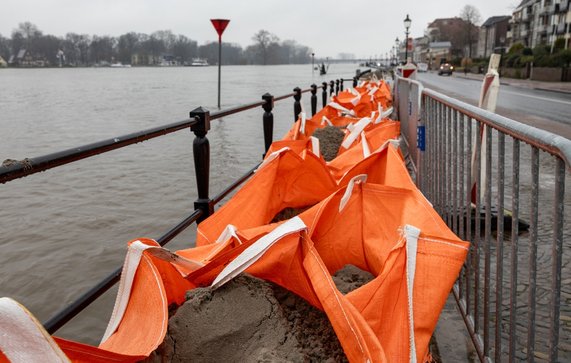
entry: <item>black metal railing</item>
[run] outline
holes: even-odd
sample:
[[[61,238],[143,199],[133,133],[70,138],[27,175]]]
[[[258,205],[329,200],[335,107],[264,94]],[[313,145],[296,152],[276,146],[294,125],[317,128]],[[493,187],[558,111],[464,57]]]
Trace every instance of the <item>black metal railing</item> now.
[[[264,94],[261,101],[253,102],[212,113],[204,108],[199,107],[190,112],[188,119],[161,126],[42,156],[20,160],[5,160],[0,167],[0,184],[70,163],[178,131],[190,128],[195,135],[193,148],[198,198],[194,205],[195,209],[191,214],[162,236],[157,241],[162,247],[195,222],[199,223],[214,212],[214,206],[249,178],[253,173],[257,166],[250,170],[213,198],[209,198],[210,160],[210,148],[207,136],[211,121],[259,107],[263,108],[263,124],[265,153],[269,148],[273,139],[273,108],[275,102],[294,97],[294,122],[298,119],[301,108],[301,97],[303,93],[311,92],[311,105],[312,117],[317,111],[317,90],[322,89],[323,108],[327,103],[327,83],[323,82],[321,86],[313,84],[307,89],[295,88],[292,93],[276,97],[268,93]],[[121,274],[121,267],[119,267],[69,305],[44,322],[45,329],[52,334],[68,322],[118,282]],[[330,96],[343,90],[343,79],[329,81]]]

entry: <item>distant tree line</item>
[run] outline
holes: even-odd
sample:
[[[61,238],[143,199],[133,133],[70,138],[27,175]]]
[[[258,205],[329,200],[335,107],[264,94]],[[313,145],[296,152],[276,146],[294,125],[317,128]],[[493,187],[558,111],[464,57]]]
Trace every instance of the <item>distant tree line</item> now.
[[[139,65],[183,64],[191,62],[195,58],[204,58],[211,64],[218,63],[218,42],[209,42],[202,45],[184,35],[176,35],[169,30],[156,31],[149,35],[142,33],[130,32],[117,37],[69,33],[62,37],[45,34],[30,22],[23,22],[13,31],[10,38],[0,35],[0,56],[13,65],[28,66],[87,66],[117,63]],[[311,59],[311,49],[292,40],[281,41],[277,36],[265,30],[261,30],[252,37],[254,43],[243,49],[239,44],[222,42],[222,60],[223,64],[292,64],[309,63]]]

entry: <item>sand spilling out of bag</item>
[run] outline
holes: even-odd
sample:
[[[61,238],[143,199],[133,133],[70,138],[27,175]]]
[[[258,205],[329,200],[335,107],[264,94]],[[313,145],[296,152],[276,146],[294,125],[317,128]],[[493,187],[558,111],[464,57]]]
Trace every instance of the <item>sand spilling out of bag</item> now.
[[[150,362],[288,362],[347,362],[347,359],[325,313],[310,305],[303,299],[273,283],[258,279],[247,274],[243,274],[216,290],[209,288],[197,288],[187,292],[187,301],[179,307],[170,319],[167,334],[162,344],[146,361]],[[373,276],[353,266],[348,265],[335,274],[334,281],[343,294],[371,280]]]
[[[341,128],[336,127],[332,126],[327,126],[323,128],[319,128],[315,130],[312,136],[316,137],[319,141],[320,147],[320,151],[326,161],[330,161],[334,159],[337,155],[345,135]]]

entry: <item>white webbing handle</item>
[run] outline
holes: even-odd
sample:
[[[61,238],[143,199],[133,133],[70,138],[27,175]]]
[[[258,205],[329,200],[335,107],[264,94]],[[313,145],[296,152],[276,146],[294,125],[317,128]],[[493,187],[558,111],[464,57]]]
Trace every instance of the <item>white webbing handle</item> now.
[[[46,362],[71,362],[65,354],[36,318],[24,307],[12,299],[4,297],[0,299],[0,351],[11,363]]]
[[[340,201],[339,208],[339,212],[340,212],[344,209],[350,198],[351,197],[355,182],[356,183],[362,183],[366,182],[367,178],[367,174],[359,174],[351,179],[348,184],[344,194],[342,197]]]
[[[413,301],[413,292],[415,273],[416,269],[417,255],[418,240],[420,233],[420,229],[410,225],[405,225],[404,230],[406,241],[406,258],[407,262],[406,269],[406,278],[408,294],[408,305],[409,327],[410,358],[411,363],[417,363],[415,341],[414,324]]]
[[[275,159],[282,153],[291,149],[287,146],[275,151],[268,155],[266,157],[259,166],[254,172],[255,173],[257,172],[265,166]]]
[[[341,146],[346,149],[348,149],[353,143],[365,128],[367,125],[371,123],[371,118],[367,117],[365,117],[361,119],[356,123],[355,123],[351,129],[350,133],[347,137],[342,143]]]
[[[127,253],[122,270],[117,296],[112,314],[105,332],[101,341],[103,343],[116,331],[121,322],[126,310],[129,300],[135,275],[143,255],[143,251],[148,251],[153,256],[170,263],[182,274],[181,268],[192,271],[204,266],[202,263],[190,260],[175,254],[159,246],[152,246],[145,244],[140,241],[135,241],[129,245]]]
[[[247,248],[224,268],[214,280],[211,286],[215,289],[218,288],[231,280],[245,270],[263,256],[266,251],[274,244],[286,236],[307,229],[307,227],[301,219],[296,216],[285,222],[277,227],[271,232],[264,236]]]

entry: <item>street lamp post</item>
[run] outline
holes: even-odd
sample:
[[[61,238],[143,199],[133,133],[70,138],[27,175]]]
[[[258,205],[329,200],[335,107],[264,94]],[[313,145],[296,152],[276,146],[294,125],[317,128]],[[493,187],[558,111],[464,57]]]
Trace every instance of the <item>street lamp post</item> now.
[[[218,69],[218,107],[220,110],[221,78],[221,65],[222,43],[221,39],[222,35],[230,20],[226,19],[210,19],[213,25],[218,34],[219,38],[219,46]]]
[[[407,13],[406,17],[403,22],[404,23],[405,31],[405,64],[408,63],[408,41],[409,29],[411,25],[411,19],[410,19],[408,14]]]
[[[315,53],[312,52],[311,54],[312,58],[312,75],[314,72],[314,68],[315,70],[314,63],[314,57]]]
[[[395,57],[396,63],[398,66],[399,60],[399,45],[400,45],[398,37],[397,37],[395,41]]]

